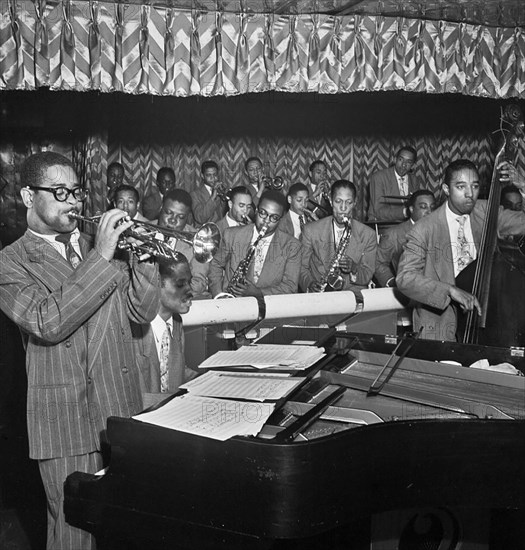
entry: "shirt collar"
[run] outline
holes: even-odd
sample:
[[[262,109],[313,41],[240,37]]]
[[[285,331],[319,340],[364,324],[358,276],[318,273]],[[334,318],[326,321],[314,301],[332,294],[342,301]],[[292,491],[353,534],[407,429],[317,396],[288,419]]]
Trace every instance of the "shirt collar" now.
[[[31,229],[29,229],[30,232],[39,237],[47,241],[52,243],[56,242],[56,241],[55,237],[59,234],[58,232],[53,234],[41,234]],[[72,232],[71,233],[71,243],[73,244],[78,243],[80,236],[80,232],[78,228],[77,228]]]

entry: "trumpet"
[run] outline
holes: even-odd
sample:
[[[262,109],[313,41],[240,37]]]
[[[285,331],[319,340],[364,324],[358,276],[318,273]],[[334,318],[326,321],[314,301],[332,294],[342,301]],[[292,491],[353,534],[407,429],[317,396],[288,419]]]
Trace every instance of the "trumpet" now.
[[[216,184],[215,190],[218,196],[219,196],[222,201],[226,202],[230,199],[229,194],[231,192],[231,188],[228,188],[224,183],[220,182]]]
[[[261,181],[265,186],[266,188],[276,190],[281,190],[284,186],[284,179],[280,176],[271,177],[269,176],[262,176]]]
[[[201,263],[209,263],[219,247],[221,237],[218,227],[213,223],[206,223],[195,232],[185,232],[147,222],[132,220],[134,225],[123,233],[123,239],[119,240],[118,247],[124,250],[128,250],[140,256],[148,255],[167,260],[175,260],[179,253],[173,250],[167,240],[173,238],[184,242],[192,247],[195,259]],[[71,212],[68,217],[89,223],[98,224],[102,215],[87,217]],[[131,237],[141,243],[128,242],[126,237]]]

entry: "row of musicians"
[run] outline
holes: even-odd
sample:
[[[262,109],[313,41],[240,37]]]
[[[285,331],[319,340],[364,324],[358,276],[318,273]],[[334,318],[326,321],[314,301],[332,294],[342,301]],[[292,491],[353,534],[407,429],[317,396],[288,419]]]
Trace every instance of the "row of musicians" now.
[[[304,291],[317,291],[333,259],[344,228],[343,220],[346,216],[350,221],[352,236],[337,266],[343,281],[342,289],[353,290],[367,287],[373,279],[377,286],[393,286],[406,234],[417,221],[435,209],[435,198],[430,190],[419,190],[410,195],[407,206],[410,218],[385,232],[376,248],[376,233],[353,218],[356,190],[352,183],[340,179],[331,189],[332,216],[318,221],[316,214],[309,209],[310,189],[302,184],[292,185],[286,198],[274,191],[266,192],[254,215],[253,200],[248,188],[240,186],[231,190],[228,196],[228,212],[216,222],[223,238],[222,247],[210,266],[200,264],[194,260],[190,246],[180,240],[175,248],[190,258],[193,275],[192,287],[196,297],[208,297],[208,289],[214,296],[229,286],[230,278],[263,226],[267,226],[266,234],[257,248],[249,278],[254,284],[245,288],[234,289],[234,295],[280,294],[297,292],[297,287]],[[179,231],[192,232],[196,229],[188,223],[193,206],[193,197],[182,189],[173,189],[165,194],[158,221],[160,225]],[[126,211],[137,220],[144,219],[138,211],[138,193],[133,187],[122,186],[115,191],[115,206]],[[516,187],[508,187],[502,198],[503,204],[510,209],[521,210],[521,195]],[[302,242],[302,253],[297,242],[289,239],[284,233],[293,236]],[[247,226],[226,232],[229,227]],[[269,250],[269,261],[265,262]],[[255,224],[248,223],[254,218]]]
[[[375,172],[371,175],[368,187],[368,220],[401,221],[404,217],[404,204],[398,200],[391,200],[391,196],[406,197],[421,188],[413,174],[414,166],[417,160],[417,151],[409,146],[403,146],[396,153],[393,165]],[[193,215],[195,223],[217,222],[225,213],[225,193],[229,186],[221,181],[218,163],[212,160],[207,160],[201,164],[201,180],[191,191],[193,206]],[[169,167],[161,167],[158,172],[155,183],[145,194],[142,201],[141,212],[147,219],[152,220],[158,217],[164,195],[169,191],[177,187],[174,170]],[[253,198],[254,203],[258,202],[263,192],[272,188],[282,188],[286,192],[287,186],[280,177],[272,178],[265,175],[262,161],[257,157],[249,157],[244,164],[245,185]],[[311,200],[329,209],[328,199],[330,183],[327,162],[317,159],[309,165],[307,185]],[[114,190],[124,182],[124,167],[119,163],[113,162],[107,168],[107,188],[108,198],[112,197]]]

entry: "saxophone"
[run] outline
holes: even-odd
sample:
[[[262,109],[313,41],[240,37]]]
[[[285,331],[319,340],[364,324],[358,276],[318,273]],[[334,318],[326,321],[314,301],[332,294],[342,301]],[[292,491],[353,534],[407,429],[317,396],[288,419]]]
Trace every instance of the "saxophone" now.
[[[320,281],[321,287],[320,292],[325,292],[327,286],[334,290],[339,290],[343,287],[344,281],[339,269],[338,265],[343,255],[351,236],[351,226],[350,219],[344,215],[343,220],[345,225],[344,230],[336,250],[330,262],[329,267]]]
[[[249,247],[245,256],[239,263],[235,271],[230,280],[226,291],[218,294],[214,299],[218,299],[228,297],[235,297],[232,292],[234,287],[238,284],[246,284],[246,277],[251,263],[255,254],[256,249],[259,243],[266,234],[269,228],[265,223],[262,227],[253,243]]]

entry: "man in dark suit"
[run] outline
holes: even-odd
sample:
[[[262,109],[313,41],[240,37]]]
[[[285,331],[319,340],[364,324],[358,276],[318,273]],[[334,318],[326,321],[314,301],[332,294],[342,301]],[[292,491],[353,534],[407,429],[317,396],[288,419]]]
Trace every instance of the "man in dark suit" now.
[[[408,201],[408,209],[410,216],[408,220],[386,230],[381,236],[377,251],[375,277],[380,287],[391,287],[395,286],[395,278],[400,257],[403,250],[403,246],[406,240],[406,234],[418,220],[432,212],[435,207],[435,197],[431,191],[422,189],[417,191],[411,195]]]
[[[187,313],[192,305],[191,278],[190,266],[184,254],[178,254],[176,260],[159,262],[159,269],[161,280],[160,306],[156,317],[148,324],[140,324],[132,323],[132,331],[142,379],[145,407],[154,404],[166,397],[166,392],[173,393],[183,383],[193,378],[197,374],[186,367],[184,347],[184,336],[181,315]]]
[[[342,286],[336,290],[359,290],[367,287],[371,280],[375,269],[376,246],[376,232],[352,218],[355,207],[356,189],[353,183],[347,180],[338,180],[331,186],[331,200],[333,211],[332,215],[315,222],[305,225],[302,235],[303,252],[300,279],[300,286],[303,291],[318,292],[325,290],[325,279],[332,263],[336,271],[340,275]],[[333,262],[336,252],[339,248],[345,229],[345,217],[350,225],[350,236],[341,256],[337,262]]]
[[[396,154],[395,162],[394,166],[373,173],[370,180],[369,189],[369,197],[368,220],[393,221],[400,221],[406,219],[404,203],[402,200],[384,198],[388,196],[394,196],[407,197],[418,189],[418,185],[414,177],[410,173],[417,159],[417,154],[414,148],[410,147],[402,147]]]
[[[156,265],[146,262],[140,263],[133,257],[128,264],[112,262],[118,240],[124,231],[133,225],[125,212],[115,209],[104,213],[100,219],[93,247],[77,230],[77,222],[69,214],[79,214],[88,192],[81,188],[71,162],[59,154],[46,152],[31,156],[24,163],[21,175],[23,186],[21,196],[27,211],[28,230],[20,239],[0,252],[0,307],[20,328],[27,341],[26,365],[28,382],[27,413],[30,457],[38,461],[48,503],[48,549],[92,548],[93,540],[90,534],[66,524],[63,512],[63,484],[67,476],[76,470],[93,473],[101,468],[101,435],[109,416],[130,416],[142,410],[139,372],[135,359],[131,339],[130,320],[147,324],[155,315],[159,305],[158,272]]]
[[[162,167],[157,171],[156,186],[151,189],[145,195],[142,204],[142,214],[149,220],[153,220],[157,219],[161,208],[164,195],[169,191],[176,188],[176,181],[175,174],[172,168],[166,167]]]
[[[423,326],[422,338],[453,341],[456,337],[457,322],[456,307],[460,307],[464,311],[481,311],[478,298],[456,286],[456,277],[477,255],[488,202],[478,199],[480,185],[477,167],[469,160],[461,159],[452,163],[447,167],[442,188],[448,200],[430,215],[423,218],[410,230],[400,259],[396,281],[399,290],[418,303],[413,312],[413,325],[416,330]],[[501,209],[498,218],[498,231],[504,234],[525,234],[525,213]],[[525,189],[524,181],[520,192]]]
[[[216,224],[222,236],[225,229],[229,227],[235,227],[245,225],[250,222],[253,215],[253,206],[251,194],[247,188],[243,186],[237,186],[228,193],[228,203],[229,209],[225,216],[220,220]]]
[[[263,193],[256,211],[255,224],[229,228],[225,230],[219,251],[211,262],[209,275],[210,287],[213,297],[226,290],[235,296],[252,296],[259,297],[266,295],[295,293],[297,289],[301,257],[301,243],[290,235],[277,228],[285,209],[285,197],[277,191],[271,190]],[[229,289],[230,281],[242,260],[246,258],[249,250],[263,231],[264,237],[259,239],[251,260],[245,281],[240,282]]]
[[[197,225],[201,225],[209,222],[217,222],[225,215],[227,208],[227,204],[226,197],[219,192],[219,175],[218,164],[214,161],[208,160],[203,162],[201,166],[202,184],[196,187],[190,194],[192,198],[193,210],[193,217]]]
[[[308,206],[309,190],[307,186],[301,183],[296,183],[291,186],[287,194],[287,201],[289,206],[289,210],[282,218],[279,224],[279,228],[299,239],[305,224],[311,221],[315,221],[318,219],[315,214],[308,210]]]
[[[328,169],[327,165],[323,160],[317,159],[310,164],[309,169],[309,174],[310,182],[308,186],[309,190],[309,197],[312,210],[318,218],[322,218],[331,214],[332,210],[329,197],[330,193],[330,184],[328,178]]]
[[[114,190],[118,187],[123,184],[124,178],[124,169],[122,165],[118,162],[112,162],[107,168],[106,175],[107,199],[107,203],[108,209],[113,207],[112,205],[114,198]]]

